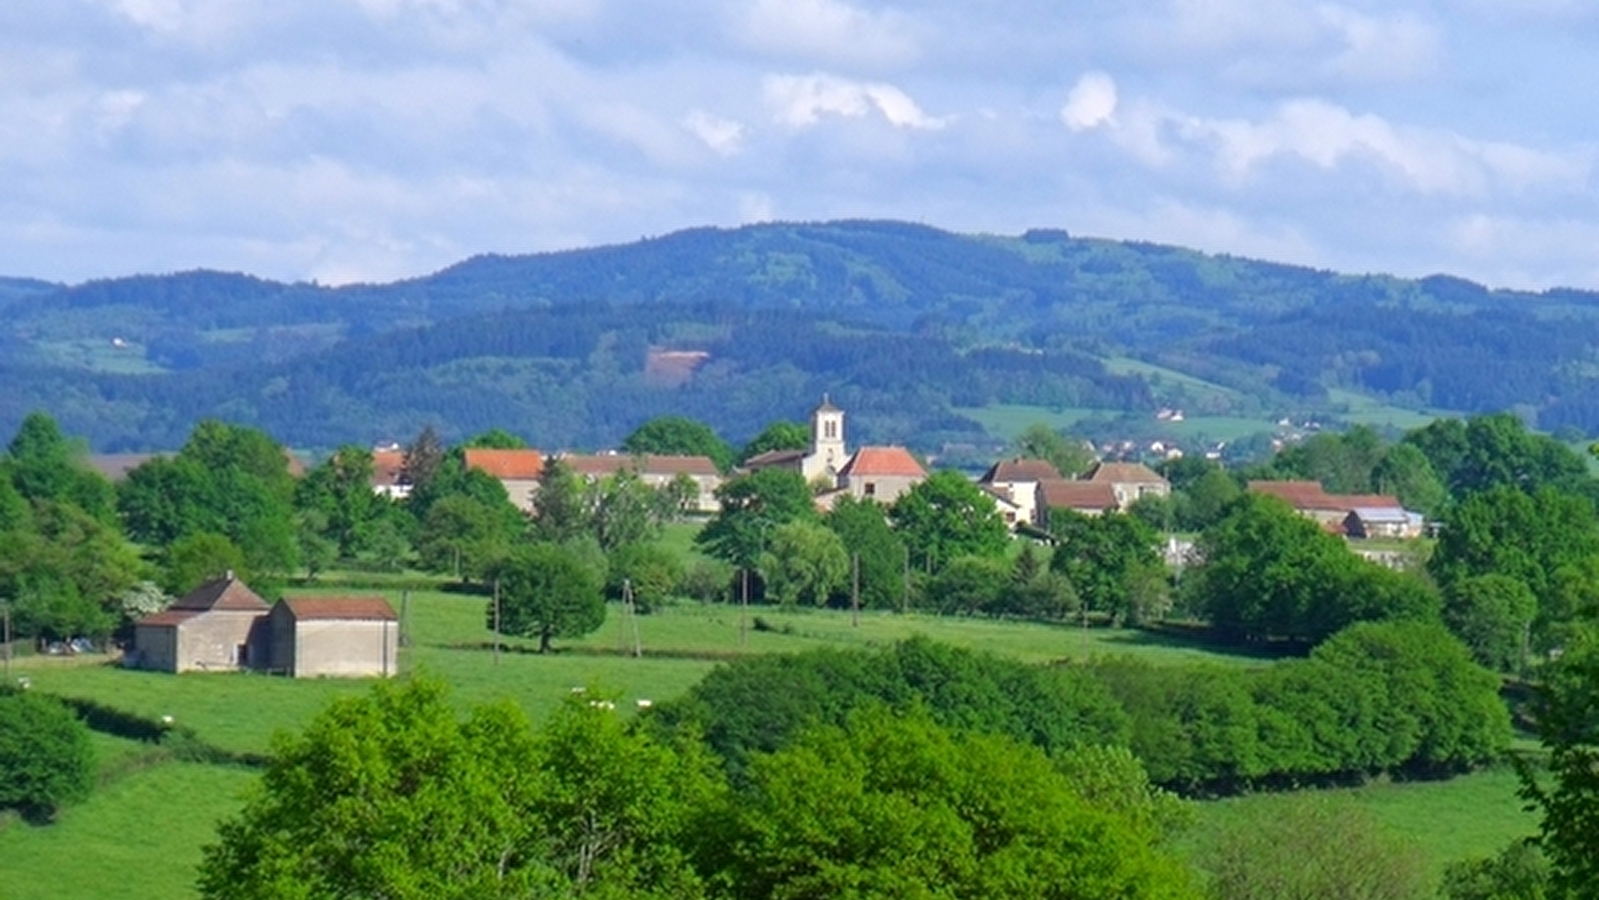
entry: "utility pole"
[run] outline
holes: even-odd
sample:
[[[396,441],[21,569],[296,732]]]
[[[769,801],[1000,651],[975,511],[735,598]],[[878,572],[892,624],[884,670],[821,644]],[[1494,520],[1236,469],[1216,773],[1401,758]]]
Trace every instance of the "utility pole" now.
[[[852,555],[852,574],[851,591],[852,613],[852,627],[858,628],[859,624],[860,599],[859,566],[860,558],[858,552]]]
[[[630,579],[624,579],[623,589],[624,603],[624,644],[625,642],[627,624],[631,624],[633,640],[632,656],[636,657],[642,657],[642,651],[637,612]]]
[[[0,643],[4,648],[4,677],[6,684],[10,685],[11,670],[12,646],[10,610],[10,603],[0,603],[0,620],[3,620],[3,628],[0,628]]]
[[[410,599],[410,591],[408,587],[402,591],[401,606],[399,617],[399,633],[397,641],[397,645],[401,647],[409,646],[410,640],[408,628],[408,622]]]
[[[495,666],[499,666],[500,656],[501,611],[500,596],[500,581],[496,576],[493,587],[493,622],[494,642],[493,657]]]
[[[741,570],[742,582],[740,620],[740,647],[743,648],[747,642],[747,614],[749,598],[749,568],[744,566]]]

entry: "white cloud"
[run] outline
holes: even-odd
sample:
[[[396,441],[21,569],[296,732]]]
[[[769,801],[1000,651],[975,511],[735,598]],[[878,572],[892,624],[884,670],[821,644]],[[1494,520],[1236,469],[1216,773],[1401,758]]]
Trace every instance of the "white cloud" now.
[[[684,117],[681,123],[683,127],[699,139],[713,151],[723,156],[732,156],[740,151],[744,142],[746,129],[741,123],[713,115],[702,110],[694,110]]]
[[[736,40],[749,49],[786,58],[817,63],[876,66],[898,66],[915,60],[919,53],[912,17],[892,11],[870,12],[839,0],[756,0],[752,3],[737,3],[732,32]]]
[[[1086,131],[1114,121],[1118,99],[1115,81],[1107,74],[1096,71],[1087,73],[1080,78],[1070,92],[1059,114],[1062,120],[1071,131]]]
[[[763,80],[763,95],[778,121],[796,128],[804,128],[814,125],[825,115],[859,119],[874,111],[896,128],[935,130],[948,125],[948,119],[928,116],[906,92],[890,84],[854,81],[827,74],[819,73],[805,76],[769,76]]]
[[[1342,107],[1319,100],[1297,100],[1282,105],[1271,118],[1260,121],[1190,119],[1182,128],[1186,136],[1215,144],[1218,164],[1233,177],[1242,178],[1273,158],[1296,158],[1328,171],[1356,162],[1376,165],[1403,187],[1421,194],[1481,195],[1496,186],[1523,187],[1543,185],[1576,187],[1586,178],[1587,166],[1581,161],[1512,145],[1477,142],[1450,132],[1397,126],[1374,114],[1354,114]]]

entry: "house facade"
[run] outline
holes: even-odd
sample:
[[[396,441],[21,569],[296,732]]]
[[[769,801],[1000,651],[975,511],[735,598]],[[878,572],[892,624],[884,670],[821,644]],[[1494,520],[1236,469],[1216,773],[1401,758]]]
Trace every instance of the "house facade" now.
[[[1038,502],[1039,483],[1061,481],[1062,477],[1058,470],[1045,459],[1018,458],[998,461],[979,478],[979,483],[999,500],[1003,501],[1001,509],[1013,527],[1020,524],[1040,524],[1042,515]]]
[[[1108,485],[1116,498],[1116,507],[1124,512],[1140,499],[1147,497],[1169,497],[1171,490],[1170,482],[1141,463],[1111,462],[1100,462],[1084,478],[1087,482]]]
[[[263,669],[297,678],[322,677],[388,677],[398,674],[399,621],[391,605],[381,597],[299,597],[280,599],[265,617],[269,651]]]
[[[505,489],[512,503],[525,513],[531,513],[533,509],[533,499],[538,487],[538,481],[544,465],[544,456],[539,451],[530,449],[497,449],[469,448],[464,451],[464,462],[467,469],[481,471],[499,481]]]
[[[608,453],[592,455],[566,454],[559,457],[577,474],[591,480],[605,479],[627,471],[636,475],[644,485],[658,490],[683,477],[695,486],[687,512],[714,513],[720,508],[715,493],[723,479],[713,460],[704,456],[647,454],[636,455]]]
[[[870,499],[885,505],[891,504],[914,486],[926,480],[927,472],[906,448],[897,446],[875,447],[861,447],[849,459],[838,473],[838,491],[858,499]]]
[[[203,672],[240,671],[256,665],[267,648],[260,624],[269,607],[265,601],[230,573],[222,578],[205,583],[178,600],[166,610],[144,618],[134,624],[134,650],[124,658],[124,666],[170,672]]]
[[[1037,524],[1047,530],[1051,513],[1063,510],[1093,516],[1120,509],[1120,502],[1112,485],[1105,482],[1065,479],[1039,481],[1035,494],[1035,504],[1039,517]]]

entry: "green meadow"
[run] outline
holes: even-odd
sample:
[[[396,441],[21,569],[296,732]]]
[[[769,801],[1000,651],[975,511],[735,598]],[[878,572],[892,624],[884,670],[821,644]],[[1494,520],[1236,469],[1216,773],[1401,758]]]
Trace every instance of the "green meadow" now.
[[[381,593],[405,611],[402,673],[424,671],[449,681],[461,705],[511,698],[538,721],[580,685],[615,694],[624,710],[679,696],[720,662],[748,654],[802,651],[817,647],[875,647],[918,636],[1038,663],[1122,653],[1165,665],[1205,660],[1240,667],[1266,664],[1262,659],[1222,654],[1172,635],[1071,625],[863,611],[857,618],[845,611],[687,604],[630,619],[614,604],[604,627],[580,640],[557,642],[558,652],[539,656],[530,641],[508,637],[496,655],[484,597],[438,591],[333,589],[338,593]],[[0,819],[0,899],[75,897],[191,898],[194,866],[217,821],[233,813],[257,775],[252,769],[169,761],[147,745],[97,733],[102,785],[88,802],[65,810],[57,822],[44,827]],[[367,689],[361,681],[296,680],[252,674],[168,674],[128,671],[98,657],[69,660],[31,658],[15,663],[39,691],[85,699],[150,718],[169,716],[213,746],[236,753],[266,753],[276,732],[298,729],[331,700]],[[1442,783],[1376,786],[1349,793],[1402,839],[1416,841],[1436,870],[1459,856],[1487,854],[1533,826],[1514,798],[1513,778],[1500,771]],[[1199,828],[1242,814],[1269,822],[1275,803],[1292,802],[1289,796],[1262,796],[1202,804]]]

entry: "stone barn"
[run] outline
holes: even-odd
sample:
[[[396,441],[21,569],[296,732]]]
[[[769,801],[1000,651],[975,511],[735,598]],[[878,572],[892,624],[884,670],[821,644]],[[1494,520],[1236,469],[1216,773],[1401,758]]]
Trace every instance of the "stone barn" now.
[[[269,656],[263,667],[273,672],[298,677],[347,677],[392,676],[398,673],[398,619],[391,605],[382,597],[302,597],[280,599],[266,616]]]
[[[126,664],[132,667],[172,672],[209,671],[236,671],[256,666],[266,653],[265,636],[259,624],[269,608],[264,600],[230,573],[222,578],[205,583],[180,599],[166,610],[135,622],[133,654]]]

